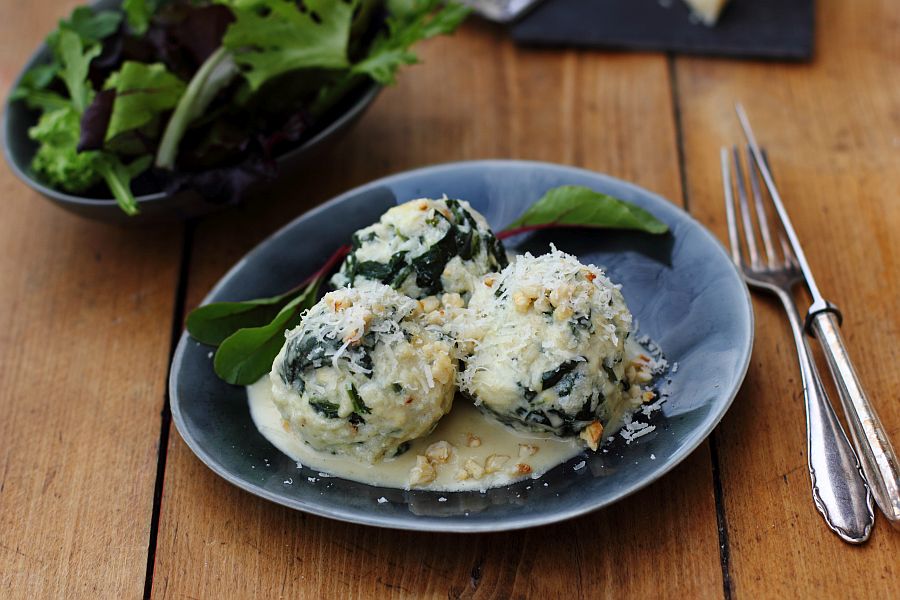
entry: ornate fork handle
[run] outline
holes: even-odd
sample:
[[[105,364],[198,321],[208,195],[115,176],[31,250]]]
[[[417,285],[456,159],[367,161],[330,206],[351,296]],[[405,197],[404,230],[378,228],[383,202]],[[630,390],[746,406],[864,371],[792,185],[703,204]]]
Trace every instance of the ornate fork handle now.
[[[893,527],[900,529],[900,467],[896,456],[878,416],[869,402],[851,362],[839,330],[837,317],[831,311],[822,311],[811,315],[809,321],[816,338],[820,343],[834,379],[856,449],[866,477],[876,501]]]
[[[860,465],[828,399],[804,332],[802,321],[792,297],[780,288],[777,293],[787,313],[797,350],[805,401],[807,425],[808,464],[815,505],[833,531],[848,543],[863,543],[868,539],[874,520],[873,516],[872,497],[866,484]],[[850,477],[849,473],[855,473],[859,476]]]

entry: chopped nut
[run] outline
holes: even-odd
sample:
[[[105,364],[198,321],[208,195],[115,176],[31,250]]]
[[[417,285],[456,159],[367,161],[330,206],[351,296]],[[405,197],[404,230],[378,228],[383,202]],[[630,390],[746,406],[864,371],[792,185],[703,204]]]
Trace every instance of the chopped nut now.
[[[585,441],[590,448],[595,452],[598,448],[603,431],[603,426],[599,421],[595,421],[589,425],[580,433],[579,437]]]
[[[457,293],[448,293],[442,295],[441,301],[445,307],[461,308],[465,305],[461,295]]]
[[[471,433],[466,433],[466,443],[468,447],[477,447],[481,446],[481,439],[477,436]]]
[[[486,286],[491,287],[493,286],[495,280],[493,276],[489,275],[488,275],[483,278],[483,282]]]
[[[532,456],[538,452],[540,448],[536,445],[523,444],[519,444],[519,457],[525,457]]]
[[[436,472],[434,467],[425,456],[417,455],[416,460],[416,466],[410,470],[410,475],[409,482],[411,486],[422,485],[432,482],[436,476]]]
[[[435,296],[429,296],[419,301],[422,311],[426,313],[429,313],[436,310],[440,307],[440,300]]]
[[[531,466],[525,463],[519,463],[515,465],[515,474],[521,475],[525,475],[530,474],[532,470]]]
[[[516,308],[519,312],[525,312],[530,306],[532,302],[532,298],[530,298],[526,295],[521,292],[515,292],[512,296],[514,304]]]
[[[465,462],[464,467],[465,471],[472,477],[476,479],[480,479],[484,474],[485,470],[483,466],[472,458],[470,458]]]
[[[567,305],[558,306],[554,311],[554,318],[558,321],[567,321],[574,315],[574,311],[571,306]]]
[[[559,307],[571,299],[575,290],[574,286],[568,283],[564,283],[550,291],[549,300],[554,307]]]
[[[425,318],[427,324],[432,325],[442,325],[445,323],[445,319],[446,315],[444,309],[439,309],[426,313]]]
[[[333,295],[329,294],[326,301],[327,305],[335,312],[353,306],[353,301],[349,298],[343,297],[337,294]]]
[[[534,301],[535,310],[541,313],[551,312],[553,309],[547,297],[548,296],[542,296]]]
[[[420,211],[424,211],[428,209],[428,203],[424,200],[419,202],[418,206],[417,206]]]
[[[642,368],[637,370],[635,376],[629,380],[635,381],[639,383],[649,383],[652,379],[652,374],[650,370],[646,368]]]
[[[459,470],[455,475],[455,479],[458,481],[463,481],[469,479],[469,474],[467,471],[463,470]]]
[[[510,457],[505,455],[491,454],[486,460],[484,469],[486,473],[490,474],[498,471],[509,461]]]
[[[653,391],[647,390],[645,391],[644,391],[642,395],[644,403],[648,403],[655,399],[656,397],[655,393]]]
[[[425,454],[428,459],[433,463],[446,463],[451,457],[453,446],[446,441],[440,441],[432,444],[426,449]]]

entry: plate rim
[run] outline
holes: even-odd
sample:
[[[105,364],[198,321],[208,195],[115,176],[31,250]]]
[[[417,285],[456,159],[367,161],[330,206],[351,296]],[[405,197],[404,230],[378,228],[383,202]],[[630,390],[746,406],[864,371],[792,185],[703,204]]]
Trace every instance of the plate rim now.
[[[283,235],[299,221],[310,217],[365,191],[413,176],[435,173],[467,167],[485,168],[496,167],[542,167],[601,179],[609,183],[625,187],[639,195],[651,197],[666,204],[698,228],[701,233],[712,241],[740,283],[748,320],[748,337],[739,376],[707,426],[694,432],[692,439],[660,463],[655,473],[617,491],[608,498],[596,504],[557,511],[549,515],[517,517],[498,521],[476,521],[469,523],[443,520],[439,517],[398,517],[391,515],[372,516],[356,510],[333,508],[291,499],[239,478],[220,466],[211,454],[202,449],[189,430],[181,412],[181,402],[176,392],[178,375],[191,338],[185,328],[182,332],[170,364],[168,383],[168,402],[173,422],[181,438],[200,461],[217,475],[238,488],[279,505],[311,514],[350,523],[398,530],[461,533],[475,533],[509,531],[552,524],[582,516],[607,507],[647,487],[666,475],[695,451],[721,422],[744,383],[751,359],[755,336],[755,315],[748,287],[721,241],[687,211],[662,196],[633,183],[588,169],[550,162],[512,159],[485,159],[438,163],[393,173],[353,188],[297,216],[263,239],[245,254],[224,274],[204,297],[198,306],[208,303],[235,275],[255,252],[265,245]]]

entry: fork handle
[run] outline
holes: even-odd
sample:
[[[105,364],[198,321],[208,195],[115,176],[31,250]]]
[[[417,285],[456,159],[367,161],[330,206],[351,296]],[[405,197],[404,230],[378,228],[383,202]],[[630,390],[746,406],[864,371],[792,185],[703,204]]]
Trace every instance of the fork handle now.
[[[830,370],[834,379],[856,449],[865,474],[877,503],[893,527],[900,529],[900,469],[896,455],[878,416],[867,397],[851,362],[839,329],[839,322],[832,312],[821,312],[812,315],[812,329],[824,352]]]
[[[777,293],[786,311],[796,345],[804,396],[807,425],[807,457],[813,497],[816,508],[821,513],[830,529],[845,541],[856,544],[864,543],[869,537],[874,520],[871,493],[860,468],[860,464],[839,422],[829,401],[811,352],[799,313],[792,297],[787,291],[779,289]]]

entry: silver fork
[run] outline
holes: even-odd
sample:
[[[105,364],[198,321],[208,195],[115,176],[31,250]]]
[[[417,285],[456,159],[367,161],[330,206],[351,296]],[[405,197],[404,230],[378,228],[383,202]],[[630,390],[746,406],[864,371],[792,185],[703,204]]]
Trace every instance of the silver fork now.
[[[808,465],[814,502],[830,529],[847,542],[857,544],[865,542],[869,537],[874,520],[872,496],[852,447],[839,422],[828,399],[804,332],[804,324],[794,300],[792,288],[802,280],[802,272],[782,232],[778,228],[780,259],[769,224],[756,168],[752,160],[748,160],[749,172],[745,177],[740,150],[734,146],[729,154],[727,147],[721,149],[721,163],[731,255],[749,286],[775,294],[782,303],[787,314],[797,350],[806,408]],[[736,190],[746,250],[749,261],[745,260],[738,227],[734,198]],[[753,199],[755,216],[762,245],[760,250],[748,197],[748,190]],[[732,177],[732,157],[734,168],[734,181]]]

